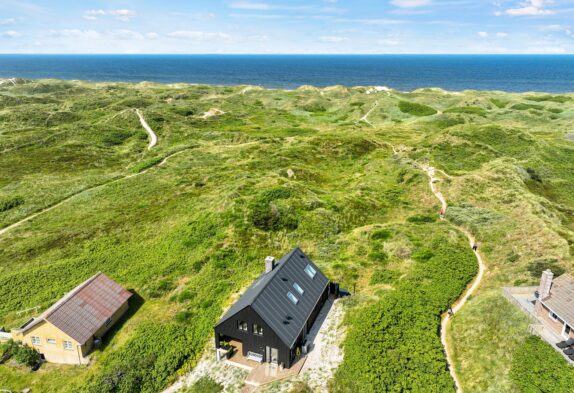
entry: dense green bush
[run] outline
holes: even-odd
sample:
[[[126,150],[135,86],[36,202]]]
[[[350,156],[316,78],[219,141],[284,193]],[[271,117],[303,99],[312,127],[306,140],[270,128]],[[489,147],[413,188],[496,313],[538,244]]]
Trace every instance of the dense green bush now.
[[[3,200],[0,200],[0,213],[3,212],[7,211],[23,204],[25,199],[19,196],[14,197]]]
[[[476,274],[477,268],[476,260],[466,246],[464,239],[460,239],[456,245],[437,239],[431,244],[435,254],[423,264],[418,264],[410,275],[398,283],[395,290],[376,303],[358,310],[352,317],[354,322],[351,327],[344,345],[345,353],[344,361],[337,371],[332,388],[334,392],[346,393],[355,392],[454,392],[453,382],[449,374],[437,330],[440,323],[440,316],[459,295]]]
[[[41,358],[39,353],[34,349],[21,343],[17,343],[14,350],[12,348],[13,356],[14,360],[19,363],[31,367],[39,363]]]
[[[370,285],[385,284],[391,284],[395,282],[400,276],[400,272],[395,271],[386,269],[384,270],[378,270],[374,272],[370,279]]]
[[[162,157],[155,157],[138,163],[134,165],[130,170],[134,173],[144,172],[143,171],[155,166],[159,164],[163,159]]]
[[[518,110],[527,110],[531,109],[542,110],[544,107],[541,105],[529,104],[523,103],[519,103],[512,106],[511,109]]]
[[[546,343],[536,336],[528,336],[523,345],[519,346],[513,358],[510,374],[511,379],[521,393],[570,393],[574,392],[574,368],[568,364],[566,360]]]
[[[19,341],[8,340],[7,342],[0,344],[0,364],[1,364],[12,358],[18,363],[31,367],[37,365],[41,360],[40,354],[34,349],[26,345]]]
[[[456,113],[471,114],[481,116],[486,116],[487,112],[484,108],[473,106],[465,106],[463,107],[457,107],[449,108],[443,112],[446,113]]]
[[[543,271],[548,270],[552,271],[556,277],[561,275],[566,272],[563,267],[558,264],[558,260],[553,258],[548,258],[546,259],[542,259],[536,260],[529,262],[527,268],[533,278],[540,278]]]
[[[550,95],[544,95],[540,96],[532,96],[525,98],[530,101],[542,102],[546,101],[560,103],[565,103],[571,100],[571,98],[567,96],[562,95],[558,96]]]
[[[218,393],[223,390],[223,386],[219,384],[209,377],[207,376],[203,376],[197,380],[194,384],[187,389],[184,393]]]
[[[429,106],[417,103],[405,101],[399,101],[399,108],[401,112],[410,114],[416,116],[428,116],[436,114],[437,112],[435,109]]]

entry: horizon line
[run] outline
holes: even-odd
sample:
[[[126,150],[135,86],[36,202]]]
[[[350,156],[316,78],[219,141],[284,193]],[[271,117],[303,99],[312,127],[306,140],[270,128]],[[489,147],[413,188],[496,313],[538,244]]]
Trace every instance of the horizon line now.
[[[76,55],[83,56],[574,56],[574,53],[142,53],[62,53],[55,52],[51,53],[0,53],[0,56],[52,56],[56,55],[61,56],[67,55],[72,56]]]

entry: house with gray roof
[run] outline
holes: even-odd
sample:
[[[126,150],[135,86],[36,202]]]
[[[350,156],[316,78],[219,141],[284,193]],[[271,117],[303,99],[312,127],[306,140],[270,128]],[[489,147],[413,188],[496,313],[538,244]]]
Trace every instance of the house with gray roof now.
[[[543,272],[538,290],[538,296],[534,308],[536,317],[551,331],[565,339],[574,338],[574,277],[568,274],[564,274],[556,278],[549,269]]]
[[[277,364],[289,368],[299,353],[308,333],[321,309],[328,297],[331,286],[328,279],[300,248],[296,247],[277,262],[272,256],[265,259],[265,272],[252,284],[232,307],[228,310],[214,327],[216,348],[218,352],[223,343],[231,342],[240,343],[242,354],[246,359]]]

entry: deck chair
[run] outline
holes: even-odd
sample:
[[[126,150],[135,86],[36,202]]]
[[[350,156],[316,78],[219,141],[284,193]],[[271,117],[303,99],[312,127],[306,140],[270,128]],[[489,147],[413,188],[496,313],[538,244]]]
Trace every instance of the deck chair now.
[[[568,340],[564,341],[562,341],[556,344],[557,347],[562,349],[565,348],[569,347],[573,345],[574,345],[574,338],[569,338]]]

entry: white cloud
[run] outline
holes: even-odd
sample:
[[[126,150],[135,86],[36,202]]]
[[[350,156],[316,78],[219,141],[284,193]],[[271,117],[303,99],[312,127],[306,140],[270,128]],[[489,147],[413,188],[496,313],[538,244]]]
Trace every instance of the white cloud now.
[[[520,4],[520,8],[511,8],[504,11],[506,15],[515,16],[535,16],[550,15],[554,14],[554,11],[546,9],[545,6],[550,2],[546,0],[529,0]]]
[[[396,19],[367,19],[365,20],[359,20],[358,22],[369,25],[396,25],[405,23],[405,21],[404,20]]]
[[[101,17],[106,16],[110,16],[117,20],[124,22],[130,21],[136,14],[133,10],[125,9],[114,9],[110,10],[96,9],[86,10],[82,17],[87,20],[95,20]]]
[[[18,32],[13,30],[8,30],[10,31],[7,31],[0,33],[0,37],[7,38],[17,38],[21,36],[22,35]]]
[[[111,34],[113,38],[123,40],[141,40],[144,38],[143,34],[131,30],[121,29],[122,30],[117,30],[112,32]]]
[[[230,38],[230,35],[225,33],[219,32],[209,32],[195,31],[182,30],[178,31],[175,31],[167,34],[168,37],[182,39],[204,41],[204,40],[225,39]]]
[[[348,37],[336,36],[320,36],[319,39],[319,41],[329,43],[339,43],[346,42],[350,40]]]
[[[246,2],[242,1],[236,1],[238,2],[233,2],[229,4],[230,9],[231,8],[237,9],[256,10],[267,10],[271,9],[271,5],[267,3]]]
[[[67,29],[60,30],[50,30],[47,35],[51,37],[66,38],[71,38],[92,39],[97,39],[101,37],[100,33],[94,30]]]
[[[149,32],[145,34],[145,37],[149,39],[154,40],[159,38],[159,34],[155,32]]]
[[[404,8],[413,8],[425,6],[431,4],[431,0],[391,0],[391,4],[397,7]]]
[[[504,32],[498,32],[497,31],[496,36],[500,38],[504,38],[508,37],[508,33]]]
[[[482,32],[479,32],[477,33],[479,37],[484,38],[486,38],[490,35],[486,32],[480,31]]]
[[[10,18],[6,19],[0,20],[0,25],[12,25],[16,24],[16,19],[14,18]]]
[[[386,39],[382,39],[377,41],[377,44],[383,46],[395,46],[400,44],[400,41],[396,39],[390,38]]]

